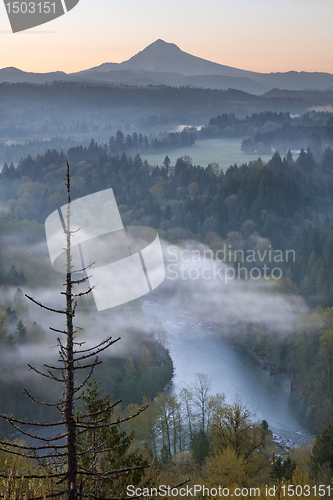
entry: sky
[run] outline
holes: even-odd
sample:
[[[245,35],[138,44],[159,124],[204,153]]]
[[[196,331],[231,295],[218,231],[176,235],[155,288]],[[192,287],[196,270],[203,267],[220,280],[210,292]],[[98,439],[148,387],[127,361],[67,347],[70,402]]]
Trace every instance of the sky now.
[[[332,0],[245,0],[169,0],[163,2],[159,0],[80,0],[77,6],[66,14],[46,24],[21,32],[12,34],[4,3],[0,3],[0,68],[13,66],[25,71],[42,72],[61,70],[68,73],[82,70],[107,62],[123,62],[159,38],[176,44],[184,51],[205,59],[237,68],[261,72],[308,71],[319,71],[333,73],[333,4]]]

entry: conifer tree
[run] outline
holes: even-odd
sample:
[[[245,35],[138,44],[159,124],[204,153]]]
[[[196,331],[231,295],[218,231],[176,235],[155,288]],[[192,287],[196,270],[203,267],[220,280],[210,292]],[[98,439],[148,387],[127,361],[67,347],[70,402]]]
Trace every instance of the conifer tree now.
[[[27,340],[27,328],[22,321],[22,320],[17,321],[16,330],[19,340],[19,342],[26,342]]]

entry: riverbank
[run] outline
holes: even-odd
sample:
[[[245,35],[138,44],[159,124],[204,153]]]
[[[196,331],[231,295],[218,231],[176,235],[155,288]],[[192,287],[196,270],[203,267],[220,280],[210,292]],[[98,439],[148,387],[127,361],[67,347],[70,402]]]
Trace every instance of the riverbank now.
[[[156,318],[164,328],[165,334],[164,342],[170,353],[174,367],[174,374],[171,392],[178,393],[183,387],[187,387],[192,384],[197,373],[206,373],[211,379],[211,393],[225,393],[227,403],[231,404],[237,402],[249,408],[253,420],[266,420],[276,439],[288,446],[296,446],[311,440],[315,430],[307,414],[307,406],[294,394],[290,394],[289,378],[283,374],[270,375],[255,358],[244,349],[232,342],[231,338],[223,338],[220,331],[214,326],[194,319],[192,315],[169,307],[162,298],[155,295],[154,299],[146,298],[142,301],[142,309],[145,315]]]

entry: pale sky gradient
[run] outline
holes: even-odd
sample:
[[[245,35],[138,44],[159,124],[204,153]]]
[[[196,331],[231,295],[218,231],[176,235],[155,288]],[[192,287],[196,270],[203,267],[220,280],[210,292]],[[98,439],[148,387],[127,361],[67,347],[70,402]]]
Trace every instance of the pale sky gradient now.
[[[82,70],[107,62],[123,62],[159,38],[176,44],[184,51],[211,61],[243,69],[261,72],[290,71],[320,71],[333,73],[333,0],[169,0],[165,1],[155,0],[80,0],[79,4],[67,14],[42,26],[12,35],[4,4],[0,3],[0,68],[13,66],[25,71],[42,72],[61,70],[71,72]]]

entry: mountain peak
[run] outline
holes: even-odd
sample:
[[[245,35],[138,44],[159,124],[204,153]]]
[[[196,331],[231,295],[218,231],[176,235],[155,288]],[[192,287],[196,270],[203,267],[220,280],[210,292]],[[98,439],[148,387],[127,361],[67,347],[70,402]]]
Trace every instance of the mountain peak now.
[[[167,42],[161,39],[158,39],[127,60],[120,63],[105,63],[97,67],[76,73],[80,75],[87,74],[93,70],[99,74],[117,71],[117,72],[152,73],[166,73],[187,76],[213,75],[230,76],[248,76],[249,72],[215,63],[190,54],[183,51],[174,43]]]
[[[178,51],[182,51],[181,50],[177,45],[173,43],[167,42],[161,39],[157,39],[156,41],[147,46],[145,50],[149,48],[150,47],[155,47],[172,49],[176,48]]]
[[[249,72],[232,68],[208,61],[185,52],[179,48],[176,44],[167,42],[161,39],[158,39],[146,47],[128,60],[123,62],[118,65],[118,70],[124,70],[146,72],[171,73],[181,74],[187,76],[214,74],[220,75],[237,76],[244,76]]]
[[[179,47],[173,43],[168,43],[161,39],[158,39],[139,52],[128,60],[119,65],[121,69],[127,69],[139,71],[160,71],[162,72],[171,71],[178,58],[183,53]]]
[[[150,85],[191,86],[218,89],[224,89],[231,88],[255,94],[260,94],[274,87],[284,88],[292,90],[306,88],[326,89],[332,86],[333,75],[302,73],[261,74],[224,65],[203,59],[181,50],[175,43],[169,43],[162,39],[157,39],[152,43],[126,61],[119,63],[105,63],[99,66],[71,75],[71,77],[101,82],[124,83],[134,85]]]

